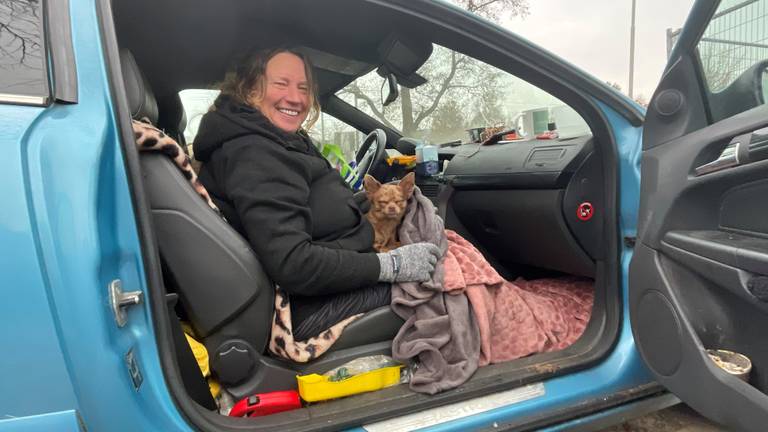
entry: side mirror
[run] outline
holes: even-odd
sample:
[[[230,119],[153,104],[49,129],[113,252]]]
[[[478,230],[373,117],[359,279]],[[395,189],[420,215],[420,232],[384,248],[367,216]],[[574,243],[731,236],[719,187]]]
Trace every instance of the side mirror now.
[[[393,73],[390,73],[386,75],[385,79],[382,83],[380,90],[380,95],[382,106],[387,106],[396,100],[399,96],[399,91],[397,83],[397,79]],[[385,86],[388,86],[386,96],[385,98],[384,94],[385,90]]]
[[[768,99],[768,66],[763,68],[761,76],[759,78],[759,91],[762,97],[762,101],[763,105]]]
[[[756,63],[741,74],[726,88],[716,93],[710,93],[710,106],[713,118],[716,121],[727,118],[739,113],[761,105],[765,104],[768,93],[768,89],[765,88],[764,84],[768,83],[768,60],[763,60]]]

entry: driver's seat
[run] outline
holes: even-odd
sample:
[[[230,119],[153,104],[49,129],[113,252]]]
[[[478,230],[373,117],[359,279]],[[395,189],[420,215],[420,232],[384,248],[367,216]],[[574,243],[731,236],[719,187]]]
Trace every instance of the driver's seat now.
[[[391,341],[403,322],[387,306],[368,313],[348,326],[329,352],[309,364],[299,364],[269,357],[266,353],[274,305],[274,285],[263,270],[247,241],[243,238],[201,200],[185,178],[167,156],[152,152],[140,154],[144,184],[149,198],[155,233],[164,267],[165,284],[177,291],[183,308],[197,335],[202,338],[211,358],[211,368],[220,381],[236,399],[260,392],[296,388],[296,372],[323,372],[355,358],[376,354],[388,353],[391,349]],[[121,53],[122,70],[132,117],[137,119],[146,117],[155,124],[159,115],[153,93],[130,52],[124,49]]]

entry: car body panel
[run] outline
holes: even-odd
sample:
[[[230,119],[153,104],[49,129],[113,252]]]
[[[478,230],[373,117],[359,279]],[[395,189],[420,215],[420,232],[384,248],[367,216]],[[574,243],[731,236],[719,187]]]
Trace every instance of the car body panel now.
[[[5,346],[23,348],[2,359],[14,391],[4,391],[0,398],[4,416],[34,415],[76,409],[89,430],[188,430],[187,426],[173,408],[160,368],[147,301],[129,311],[129,325],[119,330],[109,306],[107,288],[110,281],[120,278],[125,289],[145,291],[140,247],[108,89],[95,5],[91,2],[73,1],[70,9],[74,25],[72,34],[78,68],[79,104],[55,104],[45,109],[2,105],[0,109],[10,113],[1,117],[2,139],[7,155],[1,163],[9,168],[1,175],[7,177],[11,213],[4,212],[0,233],[4,249],[13,253],[12,268],[2,268],[3,286],[13,286],[21,302],[3,302],[4,327],[24,329],[25,333],[2,332]],[[132,385],[124,356],[132,348],[136,354],[144,380],[138,391]],[[30,341],[37,341],[39,352],[30,351]],[[44,420],[37,417],[26,417],[32,425]]]
[[[0,359],[0,369],[13,372],[5,375],[3,387],[14,391],[4,391],[0,398],[0,420],[37,414],[41,412],[40,401],[45,400],[46,412],[77,408],[77,399],[73,390],[63,350],[59,344],[58,329],[52,313],[45,267],[39,260],[39,248],[36,235],[38,228],[34,222],[32,204],[28,194],[29,189],[26,144],[28,140],[27,130],[37,122],[44,110],[36,107],[17,107],[8,105],[0,107],[0,147],[5,148],[5,157],[0,160],[0,180],[4,185],[4,210],[0,212],[0,243],[4,247],[3,258],[0,262],[0,284],[3,288],[4,301],[0,305],[0,314],[3,318],[3,330],[0,334],[0,345],[15,348]],[[35,371],[38,379],[30,380],[26,374],[16,373],[21,366],[30,371]]]

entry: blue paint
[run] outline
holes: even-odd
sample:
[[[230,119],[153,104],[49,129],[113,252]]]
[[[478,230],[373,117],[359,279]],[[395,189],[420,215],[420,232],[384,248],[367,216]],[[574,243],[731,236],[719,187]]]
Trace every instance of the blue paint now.
[[[138,237],[121,153],[102,52],[95,7],[92,1],[71,1],[72,34],[78,71],[79,104],[38,108],[0,105],[0,145],[5,154],[0,160],[0,180],[4,186],[4,208],[0,215],[0,244],[5,249],[0,264],[0,284],[6,301],[0,302],[4,330],[0,334],[0,342],[5,348],[0,367],[5,372],[0,401],[0,418],[19,417],[14,426],[39,424],[39,414],[77,410],[88,430],[154,430],[181,431],[190,430],[176,410],[161,373],[147,296],[142,306],[131,308],[129,325],[119,330],[108,306],[107,286],[112,279],[122,279],[125,289],[146,291]],[[137,393],[132,386],[124,360],[125,353],[133,347],[145,381]]]
[[[583,430],[588,426],[592,425],[596,422],[607,418],[615,423],[617,418],[632,418],[633,414],[637,415],[637,406],[643,402],[636,401],[634,402],[597,412],[597,413],[565,422],[554,426],[542,429],[538,432],[552,432],[573,430],[574,428],[579,427]],[[672,406],[681,401],[675,397],[669,404],[662,407]]]
[[[9,347],[0,358],[0,370],[7,372],[3,376],[3,390],[0,394],[0,419],[27,416],[44,412],[77,408],[77,404],[65,363],[51,311],[45,278],[46,269],[39,261],[39,253],[27,189],[27,176],[22,148],[26,138],[25,131],[35,124],[43,110],[39,108],[27,107],[0,106],[0,145],[4,155],[0,160],[0,181],[3,185],[4,204],[0,214],[0,244],[3,248],[0,261],[0,284],[4,299],[0,304],[0,315],[3,319],[2,331],[0,331],[0,346]],[[47,399],[45,410],[41,410],[40,399]]]

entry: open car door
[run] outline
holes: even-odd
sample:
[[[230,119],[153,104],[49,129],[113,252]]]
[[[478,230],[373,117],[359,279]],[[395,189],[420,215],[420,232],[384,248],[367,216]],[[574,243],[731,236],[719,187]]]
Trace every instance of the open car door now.
[[[768,81],[768,0],[697,0],[672,52],[661,83],[650,102],[644,129],[638,239],[630,269],[630,316],[635,339],[641,355],[659,382],[702,414],[733,430],[765,431],[768,427],[768,234],[768,108],[765,104]],[[751,359],[751,373],[745,378],[745,366],[739,357],[728,359],[733,373],[729,373],[711,359],[708,349],[730,350]]]

